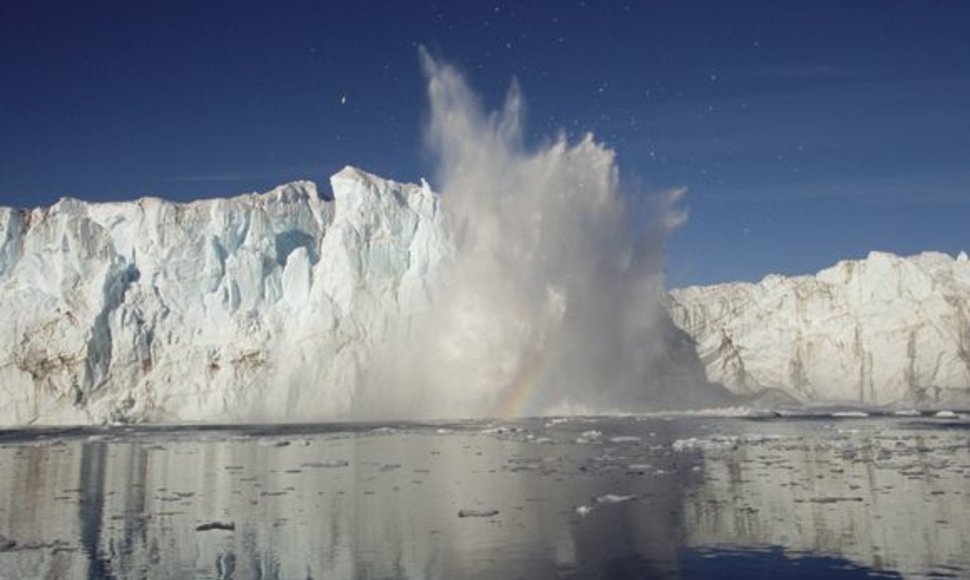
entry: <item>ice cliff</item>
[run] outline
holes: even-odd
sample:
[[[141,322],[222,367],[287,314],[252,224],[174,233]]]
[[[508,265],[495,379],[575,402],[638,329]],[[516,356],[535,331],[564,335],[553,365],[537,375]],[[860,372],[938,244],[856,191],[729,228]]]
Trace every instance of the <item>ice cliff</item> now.
[[[410,366],[434,364],[436,353],[425,353],[414,329],[435,306],[440,266],[458,254],[439,196],[426,185],[397,184],[348,167],[333,176],[327,192],[308,182],[295,182],[265,193],[179,204],[151,197],[124,203],[89,203],[65,198],[50,207],[27,210],[0,208],[0,425],[191,421],[312,420],[361,417],[362,402],[382,401],[379,413],[389,416],[443,416],[452,411],[435,400],[470,387],[469,377],[455,376],[437,392],[423,394],[409,375],[390,380],[386,373],[407,356]],[[743,395],[778,388],[801,400],[937,403],[966,398],[970,388],[970,267],[965,255],[925,254],[907,259],[874,252],[866,261],[842,263],[811,278],[768,277],[759,284],[734,284],[672,291],[667,305],[675,325],[662,313],[653,323],[641,391],[602,400],[632,404],[681,406],[725,401],[723,392],[707,383],[705,377]],[[525,356],[526,373],[499,366],[515,382],[505,390],[486,393],[461,408],[493,412],[487,403],[497,395],[525,396],[544,370]],[[578,381],[592,394],[610,391],[609,373]],[[603,338],[593,332],[591,346]]]
[[[548,252],[505,252],[508,243],[471,256],[459,253],[461,239],[474,239],[460,213],[449,213],[427,185],[398,184],[349,167],[334,175],[325,193],[309,182],[295,182],[265,193],[180,204],[149,197],[126,203],[89,203],[65,198],[48,208],[28,210],[0,208],[0,425],[95,424],[125,422],[226,422],[487,416],[543,412],[554,405],[573,404],[570,412],[696,405],[705,395],[722,402],[728,394],[707,382],[688,339],[658,308],[640,314],[652,336],[622,350],[644,363],[622,393],[617,373],[575,379],[576,391],[551,389],[566,383],[555,374],[567,366],[540,348],[568,317],[598,311],[585,276],[559,287],[535,270],[529,279],[553,311],[534,314],[514,300],[487,300],[535,265],[548,267]],[[502,265],[516,258],[522,267],[455,284],[471,267],[488,258]],[[607,355],[604,336],[580,324],[580,333]],[[476,364],[445,365],[448,353]],[[611,160],[611,154],[587,144],[576,155],[600,152]],[[652,277],[646,276],[635,289],[644,294]],[[545,394],[537,393],[542,380],[554,383]],[[570,262],[557,261],[570,274]]]
[[[753,395],[777,388],[801,401],[847,401],[874,404],[905,404],[933,406],[970,403],[970,262],[964,252],[955,259],[945,254],[929,252],[907,258],[874,251],[863,260],[845,260],[812,276],[788,277],[770,275],[758,283],[735,283],[675,290],[671,293],[669,310],[675,323],[693,338],[709,379],[723,384],[736,393]]]
[[[65,198],[48,208],[28,210],[0,208],[0,425],[101,423],[115,421],[168,421],[319,418],[346,413],[369,353],[385,341],[393,340],[412,315],[427,306],[430,274],[448,246],[441,236],[439,198],[426,186],[394,184],[349,167],[331,177],[332,192],[320,193],[312,182],[294,182],[266,193],[180,204],[149,197],[127,203],[92,204]]]

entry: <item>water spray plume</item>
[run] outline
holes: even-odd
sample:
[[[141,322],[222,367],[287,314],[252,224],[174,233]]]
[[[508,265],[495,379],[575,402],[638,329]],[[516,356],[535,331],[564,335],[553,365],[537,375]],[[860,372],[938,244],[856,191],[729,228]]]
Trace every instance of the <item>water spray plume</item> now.
[[[380,390],[412,393],[408,401],[396,401],[420,416],[517,416],[555,412],[627,411],[684,404],[704,386],[703,374],[689,346],[683,342],[663,310],[662,246],[665,236],[686,218],[675,206],[681,191],[660,200],[622,193],[614,152],[588,134],[573,144],[562,134],[544,146],[529,149],[523,142],[523,95],[514,81],[500,110],[489,114],[459,72],[422,49],[419,54],[427,80],[430,112],[425,142],[438,163],[435,178],[454,245],[438,276],[435,304],[412,333],[408,348],[396,353],[393,372],[380,372]]]

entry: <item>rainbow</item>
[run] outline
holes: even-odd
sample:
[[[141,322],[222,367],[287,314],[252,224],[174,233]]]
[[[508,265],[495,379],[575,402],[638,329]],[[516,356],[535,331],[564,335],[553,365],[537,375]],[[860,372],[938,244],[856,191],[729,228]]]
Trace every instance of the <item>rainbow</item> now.
[[[519,417],[528,416],[528,412],[536,410],[528,408],[533,396],[555,357],[549,355],[546,349],[538,348],[532,354],[520,367],[510,386],[501,392],[496,403],[493,416],[504,419],[510,419]]]

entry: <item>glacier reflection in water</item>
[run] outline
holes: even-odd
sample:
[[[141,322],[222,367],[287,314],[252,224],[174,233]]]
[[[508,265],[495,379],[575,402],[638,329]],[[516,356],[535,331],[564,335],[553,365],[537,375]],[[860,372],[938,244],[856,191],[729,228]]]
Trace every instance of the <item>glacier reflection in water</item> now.
[[[970,424],[962,419],[908,418],[816,418],[798,420],[690,417],[631,417],[430,425],[311,425],[204,428],[0,432],[0,578],[454,578],[532,578],[773,577],[780,573],[848,577],[970,574]]]

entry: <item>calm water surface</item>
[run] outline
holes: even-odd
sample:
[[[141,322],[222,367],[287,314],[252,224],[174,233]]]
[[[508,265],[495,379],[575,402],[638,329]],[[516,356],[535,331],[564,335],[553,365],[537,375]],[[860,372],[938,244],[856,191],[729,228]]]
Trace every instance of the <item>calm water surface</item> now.
[[[683,417],[606,418],[433,425],[319,425],[0,432],[0,578],[773,578],[970,577],[970,421],[965,418],[901,417],[778,419]]]

